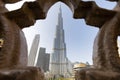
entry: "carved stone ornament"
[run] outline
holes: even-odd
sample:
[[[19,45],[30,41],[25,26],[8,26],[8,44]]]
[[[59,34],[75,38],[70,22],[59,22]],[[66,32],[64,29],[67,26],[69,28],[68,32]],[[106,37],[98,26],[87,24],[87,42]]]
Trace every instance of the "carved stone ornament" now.
[[[120,34],[120,9],[119,4],[120,6],[120,0],[107,0],[110,1],[117,1],[117,5],[116,6],[113,10],[109,10],[98,7],[94,1],[84,1],[86,2],[79,0],[37,0],[33,2],[25,2],[21,8],[17,10],[12,11],[8,11],[5,7],[4,5],[7,3],[14,3],[19,1],[21,0],[0,0],[0,80],[44,80],[44,77],[42,72],[39,68],[35,67],[28,67],[27,64],[27,47],[26,40],[24,34],[21,29],[30,26],[34,24],[36,20],[41,19],[45,19],[48,11],[51,6],[57,2],[60,1],[64,3],[74,12],[73,15],[74,18],[78,19],[82,18],[85,19],[87,25],[89,25],[94,26],[99,28],[99,31],[96,37],[94,42],[93,55],[93,68],[81,70],[76,72],[75,80],[120,80],[120,59],[118,54],[117,39]]]

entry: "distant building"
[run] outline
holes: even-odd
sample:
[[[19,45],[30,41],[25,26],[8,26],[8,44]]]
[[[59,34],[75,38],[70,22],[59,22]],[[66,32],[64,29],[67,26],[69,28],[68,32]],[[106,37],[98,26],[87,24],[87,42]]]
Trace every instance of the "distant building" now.
[[[50,54],[46,53],[46,49],[41,47],[38,54],[38,58],[37,61],[36,66],[41,67],[39,68],[43,69],[44,72],[49,71],[49,64]]]
[[[92,68],[92,64],[91,66],[88,62],[84,63],[80,62],[76,62],[75,64],[74,62],[73,73],[73,77],[72,75],[73,79],[75,76],[75,72],[80,70],[88,68]]]
[[[53,51],[50,55],[50,63],[49,70],[52,76],[53,74],[54,78],[63,77],[70,77],[72,73],[72,64],[68,59],[66,55],[66,45],[64,39],[64,34],[63,23],[62,12],[60,7],[60,11],[58,15],[58,25],[56,27],[56,32],[54,40]]]
[[[74,68],[73,66],[74,71],[79,70],[85,69],[86,68],[90,68],[91,66],[91,64],[90,66],[88,62],[84,63],[80,62],[81,63],[76,62],[78,63],[74,63]]]
[[[35,61],[38,48],[40,37],[40,35],[38,33],[37,36],[36,34],[32,44],[28,58],[28,66],[34,66],[35,65]]]

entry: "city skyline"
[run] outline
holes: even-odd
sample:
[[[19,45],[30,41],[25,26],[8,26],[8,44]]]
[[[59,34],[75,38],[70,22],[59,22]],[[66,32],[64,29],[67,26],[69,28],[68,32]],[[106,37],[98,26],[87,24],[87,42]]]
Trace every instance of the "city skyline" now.
[[[67,50],[67,57],[73,62],[77,61],[82,62],[86,62],[88,61],[91,65],[92,63],[92,55],[93,45],[94,39],[98,31],[98,28],[91,26],[86,25],[83,19],[73,19],[73,14],[71,10],[63,3],[57,2],[59,3],[54,4],[49,10],[46,19],[40,20],[37,21],[35,25],[29,28],[23,29],[23,32],[24,30],[28,45],[28,50],[30,50],[31,44],[35,35],[36,34],[40,33],[40,43],[39,47],[43,47],[47,48],[47,53],[51,53],[53,47],[52,47],[55,29],[55,26],[57,22],[57,19],[58,9],[61,4],[63,15],[64,26],[65,34],[65,39]],[[109,9],[112,9],[115,4],[116,3],[105,1],[105,0],[103,1],[99,0],[95,0],[97,4],[101,7]],[[23,2],[21,3],[16,3],[18,4],[22,4]],[[91,1],[89,0],[84,0],[87,1]],[[12,7],[10,8],[12,9],[14,8]],[[9,8],[11,7],[7,7]]]

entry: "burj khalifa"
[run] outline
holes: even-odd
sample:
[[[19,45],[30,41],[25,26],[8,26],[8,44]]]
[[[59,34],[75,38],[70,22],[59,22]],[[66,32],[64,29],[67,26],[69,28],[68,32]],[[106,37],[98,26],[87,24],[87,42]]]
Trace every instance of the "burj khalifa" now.
[[[68,67],[69,62],[68,58],[66,56],[66,45],[64,39],[65,41],[64,37],[64,33],[63,24],[62,12],[61,7],[60,7],[58,15],[58,24],[56,26],[56,32],[54,40],[53,49],[53,51],[50,55],[50,64],[49,69],[51,74],[55,76],[62,76],[66,77],[68,75],[69,71],[69,65]]]

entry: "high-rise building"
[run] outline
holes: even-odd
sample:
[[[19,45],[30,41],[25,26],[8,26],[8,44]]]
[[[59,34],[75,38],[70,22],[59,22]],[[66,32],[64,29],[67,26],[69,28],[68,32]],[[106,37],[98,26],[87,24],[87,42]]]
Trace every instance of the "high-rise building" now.
[[[49,64],[50,54],[46,53],[46,48],[42,48],[42,46],[39,50],[38,57],[37,61],[36,66],[40,67],[44,72],[49,71]]]
[[[34,66],[35,65],[35,61],[38,48],[40,37],[40,35],[38,33],[37,36],[36,34],[32,44],[28,58],[28,66]]]
[[[61,6],[59,11],[58,18],[58,23],[56,27],[56,32],[54,40],[53,51],[50,55],[50,65],[49,69],[51,74],[54,76],[59,76],[68,77],[70,74],[70,69],[69,71],[70,63],[69,65],[70,62],[67,57],[66,54],[66,45],[64,40],[64,36],[63,21],[62,15]]]

